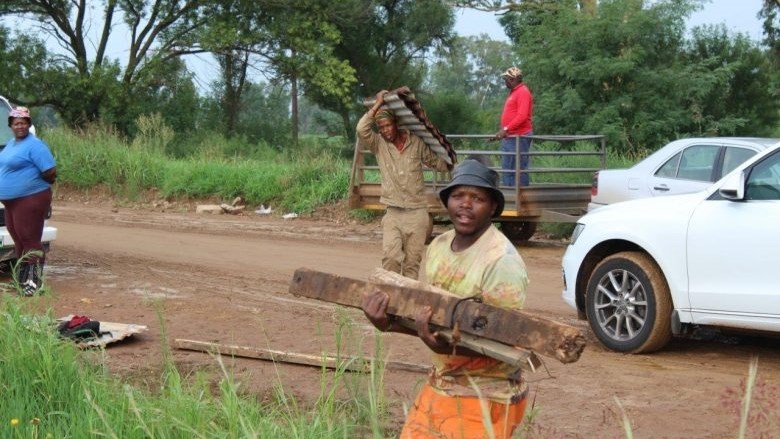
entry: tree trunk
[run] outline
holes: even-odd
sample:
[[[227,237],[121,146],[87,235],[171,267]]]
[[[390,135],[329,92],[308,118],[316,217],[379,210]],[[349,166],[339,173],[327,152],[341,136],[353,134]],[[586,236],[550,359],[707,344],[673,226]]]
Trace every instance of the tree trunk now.
[[[345,138],[347,138],[350,144],[353,143],[356,137],[355,129],[351,125],[351,121],[349,116],[349,112],[347,109],[343,109],[340,113],[345,131]]]
[[[293,71],[291,79],[291,136],[293,145],[297,147],[299,142],[299,121],[298,98],[298,94],[297,73]]]

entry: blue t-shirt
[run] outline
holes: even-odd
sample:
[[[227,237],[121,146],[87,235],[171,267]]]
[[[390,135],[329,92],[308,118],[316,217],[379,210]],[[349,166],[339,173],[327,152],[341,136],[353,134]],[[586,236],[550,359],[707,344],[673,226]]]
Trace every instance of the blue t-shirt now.
[[[10,200],[34,194],[50,188],[50,184],[43,180],[42,173],[56,166],[55,160],[47,145],[35,136],[31,134],[19,142],[15,139],[10,140],[0,152],[0,200]]]

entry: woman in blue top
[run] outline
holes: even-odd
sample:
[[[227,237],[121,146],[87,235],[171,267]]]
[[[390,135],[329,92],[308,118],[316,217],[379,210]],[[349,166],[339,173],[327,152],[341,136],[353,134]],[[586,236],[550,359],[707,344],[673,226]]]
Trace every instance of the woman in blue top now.
[[[42,285],[41,279],[45,258],[45,253],[41,239],[45,220],[51,206],[52,196],[51,185],[56,179],[56,165],[54,157],[46,144],[35,136],[30,134],[31,120],[28,108],[18,107],[10,111],[8,118],[8,125],[15,135],[0,152],[0,198],[5,208],[4,216],[6,226],[14,242],[16,256],[20,261],[17,279],[24,295],[30,296],[36,293]]]

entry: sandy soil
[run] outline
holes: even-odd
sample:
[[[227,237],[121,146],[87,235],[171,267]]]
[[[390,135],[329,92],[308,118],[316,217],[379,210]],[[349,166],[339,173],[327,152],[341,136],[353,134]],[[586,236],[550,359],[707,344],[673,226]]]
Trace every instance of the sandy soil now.
[[[140,384],[159,370],[162,354],[161,342],[179,338],[266,348],[315,355],[334,351],[336,308],[330,304],[293,296],[287,293],[293,271],[301,266],[363,280],[380,262],[380,235],[378,223],[360,224],[331,213],[328,220],[302,219],[284,220],[276,216],[260,216],[250,212],[242,216],[196,215],[191,205],[161,203],[119,207],[110,202],[58,195],[51,222],[60,232],[49,256],[48,281],[55,291],[50,303],[58,315],[84,314],[100,320],[148,325],[149,331],[133,339],[113,345],[106,351],[111,370]],[[736,437],[738,403],[732,393],[745,380],[751,356],[759,356],[759,393],[754,400],[754,413],[763,411],[770,420],[755,419],[750,437],[771,436],[779,415],[774,401],[780,394],[772,383],[780,382],[780,346],[775,339],[715,336],[707,339],[676,339],[664,350],[652,355],[623,355],[604,350],[561,299],[560,259],[565,249],[563,243],[535,239],[519,249],[529,267],[531,282],[527,308],[535,313],[586,329],[589,344],[579,362],[566,365],[546,358],[546,370],[529,375],[536,414],[533,421],[533,437],[625,437],[621,426],[622,406],[636,437]],[[252,391],[265,395],[280,378],[287,390],[304,398],[317,394],[322,372],[318,368],[238,358],[229,364]],[[401,406],[410,403],[423,374],[389,370],[386,377],[387,395],[394,403],[399,423],[402,418]],[[423,344],[407,336],[395,334],[384,336],[390,359],[426,364],[428,355]],[[174,360],[184,370],[215,368],[215,361],[206,354],[173,349]],[[373,332],[358,309],[345,310],[356,323],[354,338],[371,347]]]

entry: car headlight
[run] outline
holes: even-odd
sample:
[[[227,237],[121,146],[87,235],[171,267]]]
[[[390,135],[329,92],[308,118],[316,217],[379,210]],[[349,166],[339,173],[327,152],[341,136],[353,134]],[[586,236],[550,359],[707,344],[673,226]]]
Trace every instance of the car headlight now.
[[[572,233],[572,235],[570,239],[570,245],[574,245],[576,241],[585,228],[585,225],[581,223],[577,223]]]

